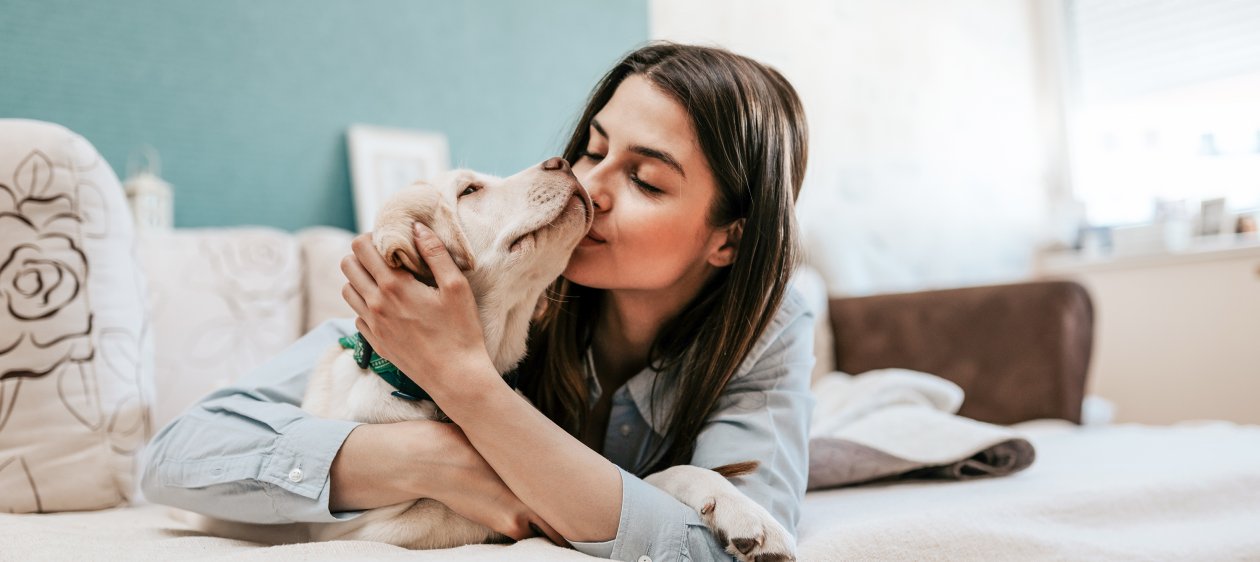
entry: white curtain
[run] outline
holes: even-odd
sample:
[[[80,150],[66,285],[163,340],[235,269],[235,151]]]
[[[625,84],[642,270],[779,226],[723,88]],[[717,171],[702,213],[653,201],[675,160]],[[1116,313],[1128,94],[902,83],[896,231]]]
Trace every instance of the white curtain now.
[[[811,127],[810,167],[798,206],[809,262],[821,270],[833,295],[862,294],[1010,281],[1031,275],[1035,250],[1058,236],[1053,221],[1061,202],[1059,85],[1045,62],[1058,54],[1046,37],[1045,16],[1060,5],[1030,0],[654,0],[650,19],[653,38],[717,44],[775,66],[794,84],[803,99]]]

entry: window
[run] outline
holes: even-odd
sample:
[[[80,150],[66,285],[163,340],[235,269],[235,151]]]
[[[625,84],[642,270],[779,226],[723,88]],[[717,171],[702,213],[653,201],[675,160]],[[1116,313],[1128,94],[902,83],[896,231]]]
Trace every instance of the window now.
[[[1113,226],[1151,221],[1159,199],[1169,208],[1196,214],[1203,199],[1225,198],[1229,212],[1249,211],[1260,208],[1260,2],[1252,0],[1069,0],[1067,18],[1071,86],[1070,147],[1073,186],[1091,224]]]

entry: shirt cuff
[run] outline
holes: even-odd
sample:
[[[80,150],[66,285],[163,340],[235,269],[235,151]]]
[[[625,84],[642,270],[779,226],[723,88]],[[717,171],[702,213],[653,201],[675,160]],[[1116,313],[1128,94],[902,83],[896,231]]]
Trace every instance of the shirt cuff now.
[[[605,559],[611,559],[616,538],[602,542],[588,542],[568,541],[574,548],[574,549],[587,555]]]
[[[276,495],[273,499],[277,515],[296,522],[336,522],[355,518],[364,511],[330,512],[330,468],[333,460],[351,431],[361,423],[357,422],[309,416],[298,420],[287,427],[269,459],[264,462],[258,479],[293,493]]]
[[[704,525],[695,511],[668,494],[618,467],[621,477],[622,501],[617,533],[612,541],[597,543],[572,543],[575,549],[588,555],[617,560],[638,561],[646,559],[659,561],[683,559],[687,556],[687,539],[690,526]]]

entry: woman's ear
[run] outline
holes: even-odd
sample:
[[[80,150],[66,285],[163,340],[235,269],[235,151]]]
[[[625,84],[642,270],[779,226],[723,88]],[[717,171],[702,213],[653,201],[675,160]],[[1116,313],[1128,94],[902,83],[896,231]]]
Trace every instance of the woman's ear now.
[[[742,236],[745,219],[741,218],[715,231],[711,240],[713,249],[710,253],[707,260],[709,264],[715,267],[725,267],[731,265],[737,257],[737,249]]]

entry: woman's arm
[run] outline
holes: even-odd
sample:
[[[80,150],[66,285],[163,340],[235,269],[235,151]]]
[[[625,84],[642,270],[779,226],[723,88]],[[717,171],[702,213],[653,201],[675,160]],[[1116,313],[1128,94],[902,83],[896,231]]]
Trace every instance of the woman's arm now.
[[[466,281],[433,233],[420,229],[416,242],[437,281],[437,290],[415,283],[407,274],[391,270],[373,253],[368,240],[355,240],[358,264],[349,264],[346,273],[353,287],[346,299],[360,316],[355,325],[382,355],[413,376],[465,432],[471,442],[518,496],[570,541],[591,542],[614,540],[613,557],[633,559],[650,551],[673,557],[690,537],[702,537],[691,556],[729,558],[692,509],[620,469],[572,437],[507,388],[489,362]],[[697,456],[711,449],[703,443],[718,434],[734,460],[756,459],[772,465],[762,469],[765,485],[751,487],[749,496],[772,512],[789,529],[793,530],[805,484],[807,423],[812,402],[807,389],[812,362],[812,320],[801,311],[790,342],[773,346],[778,352],[755,377],[745,371],[764,413],[758,418],[771,426],[752,428],[740,436],[742,420],[714,418],[698,443]],[[785,332],[788,322],[777,322],[776,331]],[[730,408],[746,408],[738,396]]]
[[[444,388],[437,397],[445,413],[461,427],[474,447],[514,493],[536,512],[567,540],[590,542],[606,541],[616,536],[621,510],[621,475],[615,465],[563,430],[530,404],[508,388],[489,364],[478,369],[477,383]]]
[[[440,240],[417,222],[417,229],[430,237],[416,244],[433,272],[438,290],[417,282],[409,272],[389,267],[373,246],[369,235],[360,235],[351,243],[356,257],[343,260],[342,268],[349,282],[342,295],[359,317],[354,323],[379,355],[389,360],[427,391],[447,416],[461,428],[473,446],[514,493],[566,539],[578,541],[608,540],[615,535],[620,511],[620,475],[616,466],[563,430],[508,387],[490,361],[468,280],[453,262]]]
[[[369,424],[320,418],[298,408],[316,361],[342,336],[353,334],[351,319],[326,321],[265,364],[251,371],[233,386],[212,393],[162,429],[144,450],[141,486],[148,500],[224,519],[258,523],[329,522],[352,519],[364,510],[427,497],[437,499],[458,513],[517,540],[532,535],[531,522],[554,541],[562,540],[511,492],[454,425],[422,420],[385,424]]]
[[[723,392],[699,435],[690,465],[712,468],[753,459],[761,464],[754,473],[731,480],[738,490],[764,508],[795,538],[808,476],[808,425],[815,402],[808,385],[813,364],[813,316],[799,295],[790,294],[756,346]],[[619,522],[614,540],[573,546],[584,553],[620,560],[636,560],[645,555],[654,560],[677,559],[684,553],[689,560],[731,560],[727,544],[721,543],[695,510],[629,472],[622,471]],[[572,496],[580,497],[586,492],[573,486]],[[543,507],[533,506],[545,515]],[[548,465],[563,463],[549,460]]]
[[[437,474],[442,467],[428,467],[420,471],[416,464],[422,459],[450,458],[440,453],[444,440],[439,423],[418,421],[389,424],[363,424],[355,427],[344,441],[331,464],[329,480],[329,509],[333,512],[358,511],[391,505],[423,497],[432,497],[434,480],[449,480],[449,474]]]
[[[426,420],[417,420],[388,424],[363,424],[354,429],[332,463],[330,504],[333,511],[358,510],[396,504],[421,497],[436,499],[452,510],[515,540],[520,540],[541,533],[557,544],[564,544],[563,538],[515,495],[468,441],[457,425]]]
[[[815,401],[808,387],[813,363],[813,316],[799,295],[789,294],[761,339],[726,388],[698,437],[690,465],[710,468],[751,460],[760,461],[756,472],[731,480],[739,491],[764,508],[795,538],[808,476],[808,426]],[[726,544],[719,541],[693,508],[628,472],[618,469],[621,483],[615,535],[604,535],[605,542],[565,535],[573,540],[593,543],[573,545],[584,553],[620,560],[636,560],[645,555],[655,560],[677,559],[684,553],[689,560],[731,560]],[[559,529],[569,529],[567,519],[581,513],[565,505],[567,500],[579,499],[617,488],[592,489],[579,486],[606,486],[591,479],[566,481],[550,478],[549,471],[571,469],[578,464],[564,457],[546,456],[543,464],[527,458],[534,444],[530,435],[547,427],[523,428],[515,443],[496,437],[501,431],[511,431],[500,416],[479,416],[471,408],[465,415],[477,425],[467,429],[475,445],[502,452],[482,452],[524,501],[546,517]],[[451,402],[478,403],[478,397],[467,394]],[[518,490],[517,485],[538,487],[537,493]]]
[[[356,517],[357,513],[333,513],[330,509],[329,470],[344,440],[359,424],[355,422],[318,418],[298,408],[315,362],[339,337],[353,333],[350,320],[332,320],[320,325],[264,364],[242,377],[236,384],[210,394],[164,427],[148,444],[142,456],[144,467],[140,483],[147,500],[226,519],[260,523],[278,523],[298,521],[329,522]]]

